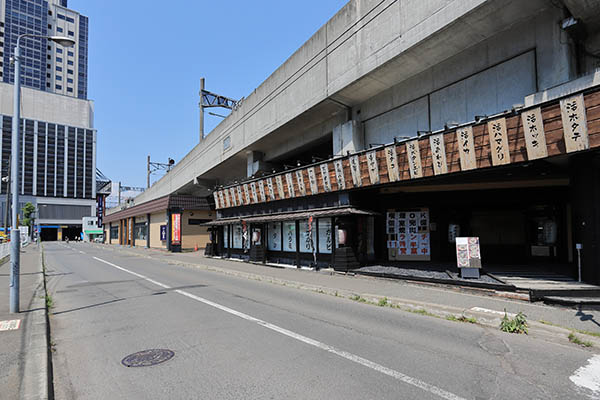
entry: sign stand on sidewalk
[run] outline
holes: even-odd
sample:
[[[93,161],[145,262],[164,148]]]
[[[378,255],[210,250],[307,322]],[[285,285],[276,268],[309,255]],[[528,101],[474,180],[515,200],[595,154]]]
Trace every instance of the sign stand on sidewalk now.
[[[481,261],[481,256],[478,237],[457,237],[456,240],[457,264],[461,274],[461,278],[472,278],[479,279],[480,277]]]

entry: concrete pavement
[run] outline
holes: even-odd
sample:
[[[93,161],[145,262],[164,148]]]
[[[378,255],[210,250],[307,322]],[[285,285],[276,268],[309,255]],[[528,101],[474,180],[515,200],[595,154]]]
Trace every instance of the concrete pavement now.
[[[594,352],[568,343],[551,343],[532,337],[502,333],[498,330],[402,312],[389,307],[376,307],[334,296],[326,296],[315,290],[298,290],[260,278],[255,279],[211,269],[167,264],[164,260],[83,244],[52,244],[47,247],[48,285],[56,304],[51,319],[56,351],[54,355],[56,397],[61,399],[94,398],[303,398],[335,399],[362,398],[587,398],[600,394],[589,389],[586,366],[595,358]],[[126,368],[120,362],[128,354],[151,348],[171,349],[176,354],[170,361],[152,367]]]
[[[7,399],[47,399],[49,391],[48,384],[48,375],[49,371],[48,358],[47,326],[44,281],[40,253],[36,245],[30,245],[22,249],[21,255],[20,298],[20,314],[9,314],[9,275],[10,263],[7,259],[0,267],[0,296],[3,300],[0,304],[0,321],[15,321],[9,330],[0,330],[0,398]]]
[[[418,283],[361,276],[344,275],[331,272],[317,272],[292,268],[275,268],[258,264],[204,257],[201,252],[187,253],[169,253],[159,250],[140,247],[125,247],[94,244],[96,246],[113,251],[159,260],[170,264],[210,270],[251,279],[265,280],[277,284],[306,289],[332,295],[347,297],[359,296],[376,303],[384,298],[393,303],[412,309],[424,309],[443,317],[449,314],[463,314],[477,318],[480,322],[497,327],[505,309],[510,314],[523,312],[532,326],[532,332],[549,338],[556,334],[567,336],[572,329],[600,334],[600,309],[597,305],[572,307],[554,306],[513,299],[515,293],[505,293],[496,291]],[[587,337],[591,341],[596,341],[597,337]]]

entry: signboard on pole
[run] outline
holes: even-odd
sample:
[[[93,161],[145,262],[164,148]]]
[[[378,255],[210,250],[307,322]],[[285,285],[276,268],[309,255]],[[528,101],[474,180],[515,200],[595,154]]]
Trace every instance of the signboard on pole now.
[[[171,244],[174,245],[180,245],[181,243],[181,214],[179,213],[175,213],[171,214]]]
[[[475,275],[470,274],[465,274],[466,271],[473,271],[473,269],[480,269],[482,265],[481,262],[481,255],[479,241],[479,237],[457,237],[456,240],[457,265],[461,270],[461,275],[464,277],[479,277],[478,270]]]

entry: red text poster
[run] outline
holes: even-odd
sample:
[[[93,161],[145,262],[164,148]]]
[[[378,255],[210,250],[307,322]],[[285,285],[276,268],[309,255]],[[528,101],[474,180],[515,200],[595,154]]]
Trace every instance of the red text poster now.
[[[171,215],[171,244],[175,245],[179,245],[181,242],[181,214],[177,213]]]

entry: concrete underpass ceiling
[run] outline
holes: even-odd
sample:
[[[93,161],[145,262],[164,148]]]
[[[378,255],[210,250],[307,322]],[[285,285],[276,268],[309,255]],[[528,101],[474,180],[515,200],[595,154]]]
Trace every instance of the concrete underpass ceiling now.
[[[563,0],[564,4],[572,15],[576,18],[581,20],[589,33],[597,32],[600,28],[600,1],[596,0]]]

